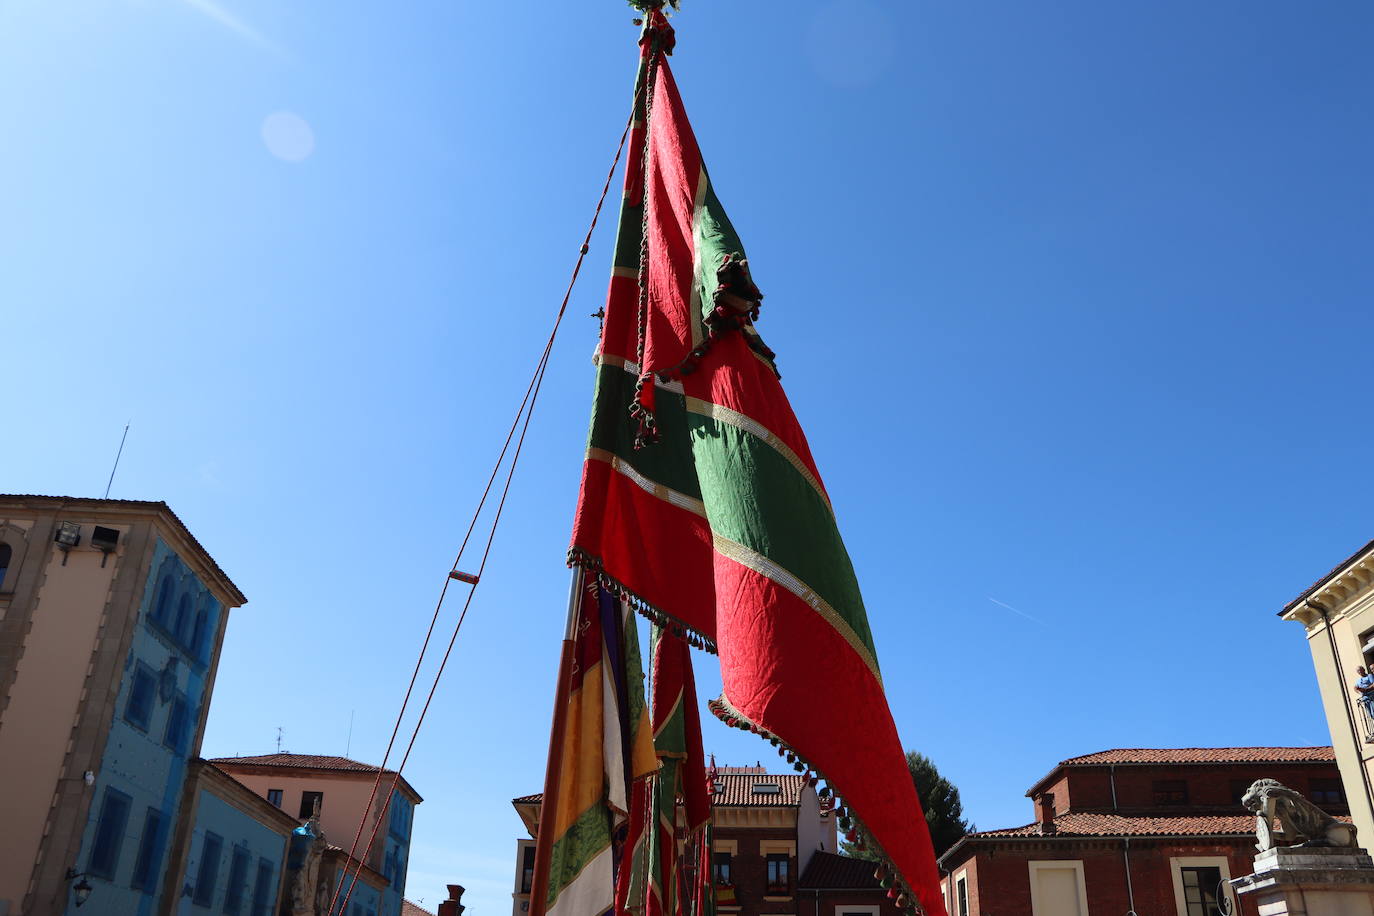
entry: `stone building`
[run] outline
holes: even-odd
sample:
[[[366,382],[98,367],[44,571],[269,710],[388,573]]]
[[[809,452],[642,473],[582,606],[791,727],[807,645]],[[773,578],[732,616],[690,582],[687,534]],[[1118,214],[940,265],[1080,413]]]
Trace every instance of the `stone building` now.
[[[1357,679],[1356,666],[1374,667],[1374,541],[1369,542],[1328,572],[1277,612],[1282,619],[1302,623],[1313,660],[1319,691],[1337,760],[1349,799],[1351,814],[1364,846],[1374,843],[1374,720],[1370,707],[1360,701],[1354,686]]]
[[[325,839],[351,844],[376,767],[341,758],[286,754],[205,762],[199,755],[229,611],[246,599],[165,503],[28,496],[0,496],[0,894],[0,916],[68,914],[84,903],[84,913],[144,916],[227,914],[234,916],[321,916],[350,857]],[[370,860],[361,866],[347,916],[400,916],[414,806],[421,797],[402,779]],[[324,800],[320,819],[306,825],[310,795]]]
[[[288,817],[294,827],[314,817],[316,834],[324,839],[317,873],[306,878],[310,886],[330,897],[345,873],[345,865],[351,861],[360,880],[350,899],[350,916],[356,901],[360,916],[397,916],[401,914],[415,807],[424,800],[407,781],[390,770],[384,770],[376,801],[372,803],[357,851],[360,857],[375,832],[375,839],[359,870],[348,856],[376,782],[377,767],[347,758],[334,756],[278,753],[246,757],[217,758],[208,762]],[[288,881],[299,885],[301,878],[288,866]],[[395,787],[383,816],[383,800],[395,780]]]
[[[1257,778],[1273,778],[1299,791],[1333,815],[1346,816],[1349,811],[1332,747],[1246,747],[1238,748],[1116,749],[1063,760],[1028,790],[1036,818],[1026,826],[968,834],[940,857],[943,890],[949,916],[1079,916],[1133,912],[1155,916],[1214,916],[1223,894],[1244,916],[1255,916],[1254,903],[1237,903],[1225,881],[1251,873],[1255,848],[1255,818],[1240,806],[1240,797]]]
[[[712,796],[713,844],[710,867],[716,888],[717,910],[723,916],[898,916],[898,910],[874,877],[874,864],[838,855],[835,819],[800,774],[771,774],[763,767],[718,767]],[[513,893],[513,916],[527,913],[542,795],[537,794],[512,800],[530,836],[517,840],[516,872]],[[684,868],[696,869],[700,864],[684,860]]]
[[[168,893],[162,867],[169,838],[179,818],[191,761],[198,753],[214,683],[218,654],[230,610],[246,602],[243,595],[165,503],[27,496],[0,496],[0,784],[3,788],[4,829],[0,831],[0,913],[60,913],[75,908],[75,887],[84,882],[104,913],[156,913]]]

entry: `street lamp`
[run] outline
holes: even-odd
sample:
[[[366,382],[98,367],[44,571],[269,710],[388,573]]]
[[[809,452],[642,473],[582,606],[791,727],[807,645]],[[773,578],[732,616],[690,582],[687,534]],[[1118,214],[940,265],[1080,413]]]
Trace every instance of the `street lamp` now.
[[[77,873],[74,868],[69,868],[65,876],[68,881],[79,878],[81,880],[72,887],[75,897],[75,907],[80,908],[87,901],[93,890],[93,888],[86,879],[85,873]]]

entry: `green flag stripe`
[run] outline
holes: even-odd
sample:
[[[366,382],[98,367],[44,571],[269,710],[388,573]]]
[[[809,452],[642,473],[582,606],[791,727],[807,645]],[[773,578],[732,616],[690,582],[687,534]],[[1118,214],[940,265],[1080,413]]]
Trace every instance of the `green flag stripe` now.
[[[552,908],[557,898],[600,853],[611,845],[610,812],[604,804],[598,803],[585,811],[562,836],[556,839],[551,850],[548,901],[548,907]]]
[[[876,670],[876,653],[853,567],[827,503],[820,494],[778,451],[737,427],[691,413],[697,474],[713,534],[735,543],[768,560],[800,581],[847,624],[845,638],[867,647],[867,662]],[[740,481],[751,481],[753,486],[741,487]]]
[[[766,445],[774,449],[811,485],[833,514],[833,508],[821,483],[801,459],[786,444],[783,440],[752,418],[726,407],[688,396],[686,400],[686,410],[691,413],[712,418],[717,421],[734,426],[762,441]]]
[[[625,361],[603,356],[599,370],[595,405],[589,439],[589,448],[602,450],[615,456],[644,477],[694,500],[700,500],[701,494],[690,452],[668,447],[666,442],[647,448],[636,450],[633,443],[634,433],[627,411],[634,397],[635,375],[625,369]],[[660,387],[657,392],[656,416],[660,429],[686,429],[688,421],[682,394]]]

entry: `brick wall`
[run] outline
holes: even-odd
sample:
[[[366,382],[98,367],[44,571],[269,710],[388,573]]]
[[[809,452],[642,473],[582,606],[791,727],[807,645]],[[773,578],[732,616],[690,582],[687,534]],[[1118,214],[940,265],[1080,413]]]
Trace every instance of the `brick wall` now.
[[[1312,778],[1338,778],[1339,774],[1334,763],[1314,764],[1241,764],[1186,766],[1175,765],[1157,766],[1117,766],[1115,770],[1116,797],[1119,810],[1135,812],[1147,808],[1155,808],[1154,783],[1160,780],[1185,780],[1188,786],[1188,807],[1216,809],[1218,813],[1244,813],[1235,800],[1233,783],[1248,785],[1256,779],[1273,778],[1305,795],[1310,795]],[[1056,812],[1112,809],[1111,772],[1107,767],[1070,768],[1045,790],[1054,794]]]
[[[1073,860],[1081,862],[1087,899],[1092,913],[1125,914],[1132,906],[1127,887],[1122,840],[1065,840],[1055,841],[1018,841],[1014,843],[977,844],[973,857],[951,868],[951,916],[957,916],[952,882],[966,868],[969,888],[970,916],[1031,916],[1030,861]],[[1130,854],[1131,884],[1136,912],[1169,916],[1177,911],[1173,883],[1173,858],[1225,857],[1232,878],[1252,872],[1253,842],[1248,838],[1201,843],[1138,839],[1131,839]],[[1253,904],[1242,902],[1238,912],[1244,916],[1258,916]]]

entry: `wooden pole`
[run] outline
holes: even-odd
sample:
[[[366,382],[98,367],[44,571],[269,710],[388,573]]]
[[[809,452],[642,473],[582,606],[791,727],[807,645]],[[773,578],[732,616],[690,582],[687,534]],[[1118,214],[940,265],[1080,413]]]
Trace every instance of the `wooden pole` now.
[[[571,675],[578,613],[582,598],[583,571],[575,566],[572,572],[566,625],[557,677],[544,788],[540,809],[536,839],[536,852],[531,886],[528,916],[544,916],[548,894],[551,851],[555,839],[551,829],[546,829],[552,822],[558,806],[567,710],[567,700]]]

